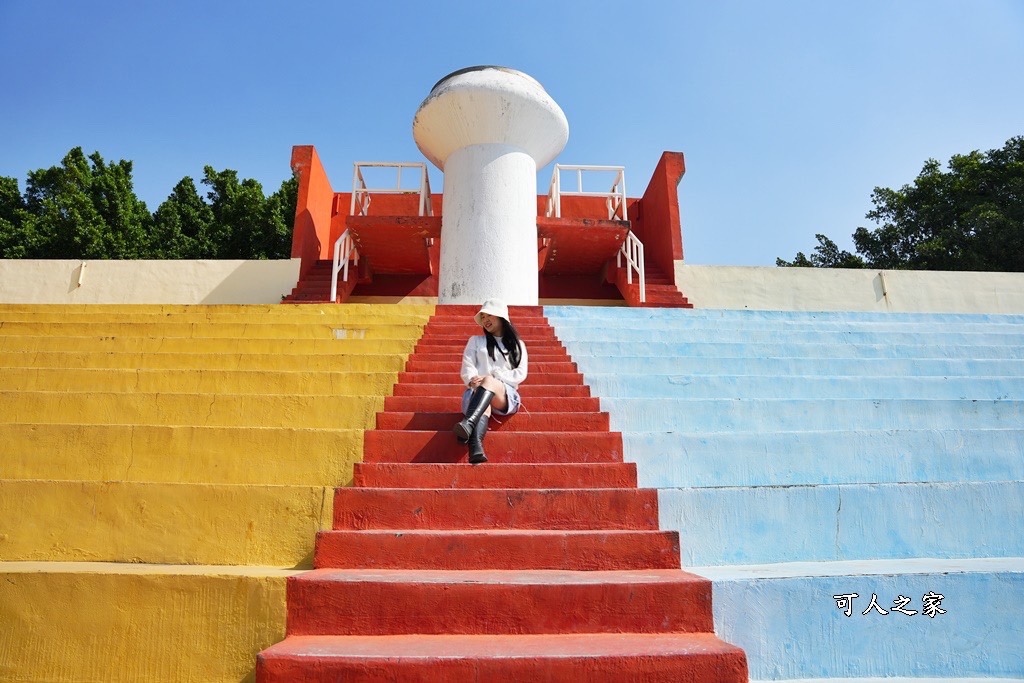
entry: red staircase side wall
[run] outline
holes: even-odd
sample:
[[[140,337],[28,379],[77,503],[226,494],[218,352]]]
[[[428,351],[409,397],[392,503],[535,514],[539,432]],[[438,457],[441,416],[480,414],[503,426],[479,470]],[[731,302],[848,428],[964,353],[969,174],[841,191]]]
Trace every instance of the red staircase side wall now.
[[[291,165],[293,172],[299,176],[299,186],[295,220],[293,232],[291,258],[301,258],[300,279],[321,259],[331,259],[330,243],[331,224],[334,202],[334,193],[329,180],[314,147],[310,145],[293,146]]]
[[[662,156],[639,203],[638,212],[629,214],[633,231],[644,245],[645,260],[656,265],[675,284],[674,271],[674,261],[683,259],[680,211],[677,188],[685,172],[685,162],[683,153],[665,151]]]

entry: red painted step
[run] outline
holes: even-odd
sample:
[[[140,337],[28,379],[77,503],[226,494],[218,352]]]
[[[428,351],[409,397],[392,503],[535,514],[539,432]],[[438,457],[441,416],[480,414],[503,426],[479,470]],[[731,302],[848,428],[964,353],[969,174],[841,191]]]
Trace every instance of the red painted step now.
[[[445,362],[456,362],[461,364],[464,347],[434,346],[428,345],[414,349],[408,360],[439,360]],[[531,374],[536,374],[532,365],[536,362],[550,363],[555,362],[572,362],[569,354],[562,349],[553,346],[536,348],[532,345],[528,346]]]
[[[471,571],[317,569],[287,579],[288,635],[499,634],[553,633],[616,633],[705,632],[713,631],[710,580],[678,570],[652,569],[636,571],[479,570]]]
[[[465,387],[457,381],[447,383],[430,384],[426,383],[408,383],[395,385],[393,395],[402,397],[423,396],[457,396],[460,400]],[[525,383],[519,387],[519,392],[523,399],[545,397],[591,397],[589,386],[563,385],[541,385]]]
[[[458,378],[461,367],[461,351],[457,358],[444,363],[421,361],[412,356],[406,364],[406,372],[436,373],[441,372]],[[558,361],[554,362],[530,362],[528,370],[530,375],[544,376],[548,373],[577,373],[578,369],[575,363],[567,361]]]
[[[535,413],[522,411],[513,417],[500,422],[494,418],[490,421],[488,434],[504,431],[542,431],[557,432],[566,440],[572,439],[568,433],[607,430],[610,422],[608,413],[599,412],[585,413],[551,412]],[[449,431],[463,416],[458,412],[378,412],[376,416],[376,428],[384,430]]]
[[[337,530],[395,529],[490,529],[611,530],[617,529],[654,530],[658,528],[657,494],[655,489],[393,489],[348,487],[337,489],[334,497],[333,528]]]
[[[327,531],[318,533],[314,565],[319,568],[412,569],[454,570],[499,569],[507,570],[546,569],[589,571],[601,570],[680,569],[679,541],[677,532],[646,530],[443,530],[403,530]]]
[[[748,680],[744,652],[709,633],[607,634],[580,634],[510,635],[417,635],[377,637],[357,636],[293,636],[262,652],[257,659],[257,679],[264,683],[303,681],[307,683],[381,683],[385,681],[415,681],[419,683],[450,683],[456,681],[529,681],[533,683],[572,683],[582,681],[611,683],[735,683]]]
[[[525,410],[499,423],[493,421],[485,442],[489,462],[479,466],[464,464],[467,449],[451,434],[464,388],[458,376],[465,339],[480,330],[470,322],[477,306],[440,306],[428,325],[377,420],[378,428],[364,433],[364,461],[354,467],[354,487],[335,490],[333,530],[318,534],[314,570],[288,580],[288,639],[258,656],[257,681],[582,681],[746,681],[744,652],[714,637],[709,580],[679,571],[679,534],[658,530],[657,491],[637,488],[636,465],[622,462],[622,434],[609,432],[609,418],[537,307],[513,307],[512,316],[530,351],[530,375],[521,388]]]
[[[563,432],[503,431],[486,434],[485,447],[489,463],[606,463],[622,461],[622,439],[620,433],[600,432],[577,432],[569,440]],[[422,431],[402,430],[370,430],[364,433],[364,460],[369,462],[420,463],[453,463],[466,460],[467,448],[456,441],[449,427],[443,430]]]
[[[491,463],[486,467],[477,467],[460,464],[424,464],[364,462],[354,464],[354,486],[359,487],[436,489],[443,488],[529,488],[536,489],[559,488],[635,488],[637,484],[636,463],[607,463],[501,464]]]
[[[459,381],[458,370],[445,372],[432,371],[424,372],[420,371],[414,372],[403,371],[398,373],[398,383],[428,383],[432,384]],[[541,376],[537,376],[537,381],[546,384],[556,384],[580,386],[583,382],[583,374],[575,371],[558,373],[546,372]],[[533,385],[532,377],[528,381]],[[528,384],[521,385],[525,388]]]
[[[435,396],[387,396],[384,401],[384,409],[388,412],[452,412],[458,422],[462,396],[462,392],[448,392],[447,395]],[[531,397],[529,407],[530,413],[558,412],[556,413],[600,412],[600,400],[593,397],[574,398],[570,397]]]

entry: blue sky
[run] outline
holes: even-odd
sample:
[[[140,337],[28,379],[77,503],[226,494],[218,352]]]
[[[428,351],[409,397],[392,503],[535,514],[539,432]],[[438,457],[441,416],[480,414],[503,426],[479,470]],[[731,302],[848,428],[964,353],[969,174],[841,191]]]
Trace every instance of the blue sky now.
[[[28,170],[54,165],[74,146],[133,161],[136,192],[153,211],[183,176],[201,177],[204,164],[259,180],[270,193],[288,176],[291,145],[314,144],[337,191],[349,188],[353,161],[422,161],[411,135],[412,116],[436,80],[469,64],[501,64],[525,71],[540,81],[566,113],[571,140],[557,161],[570,164],[625,165],[629,195],[641,194],[663,149],[684,152],[688,168],[680,187],[685,258],[693,264],[768,265],[814,247],[814,234],[822,231],[850,250],[853,229],[871,225],[865,218],[874,186],[896,187],[912,182],[926,159],[995,148],[1024,130],[1024,3],[1019,0],[764,1],[594,2],[289,2],[0,0],[0,132],[0,174],[24,180]],[[430,182],[441,189],[443,178],[435,168]],[[538,174],[545,191],[551,170]]]

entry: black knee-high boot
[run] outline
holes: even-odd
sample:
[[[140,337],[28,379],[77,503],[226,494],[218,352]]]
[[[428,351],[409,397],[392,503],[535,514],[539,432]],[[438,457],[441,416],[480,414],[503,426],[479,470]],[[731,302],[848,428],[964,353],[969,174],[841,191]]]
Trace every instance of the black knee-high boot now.
[[[471,396],[467,409],[466,417],[453,427],[454,434],[460,439],[469,440],[473,434],[477,424],[484,418],[484,422],[486,425],[486,417],[484,414],[495,395],[495,393],[481,387],[476,388]]]
[[[469,446],[469,455],[468,460],[470,464],[479,464],[488,462],[482,446],[482,442],[486,434],[488,427],[488,416],[484,415],[475,425],[473,433],[470,437],[468,442]]]

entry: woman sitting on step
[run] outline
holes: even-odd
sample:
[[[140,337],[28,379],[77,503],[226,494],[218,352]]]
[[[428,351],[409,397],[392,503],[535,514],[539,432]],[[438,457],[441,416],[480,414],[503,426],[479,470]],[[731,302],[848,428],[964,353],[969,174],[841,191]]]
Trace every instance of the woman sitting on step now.
[[[468,444],[470,464],[477,464],[487,462],[482,445],[492,411],[495,416],[511,416],[519,410],[521,403],[518,386],[527,377],[527,349],[510,320],[507,306],[499,300],[491,299],[486,302],[474,318],[485,334],[470,337],[464,351],[460,376],[466,387],[462,400],[462,412],[466,417],[452,428],[459,440]]]

